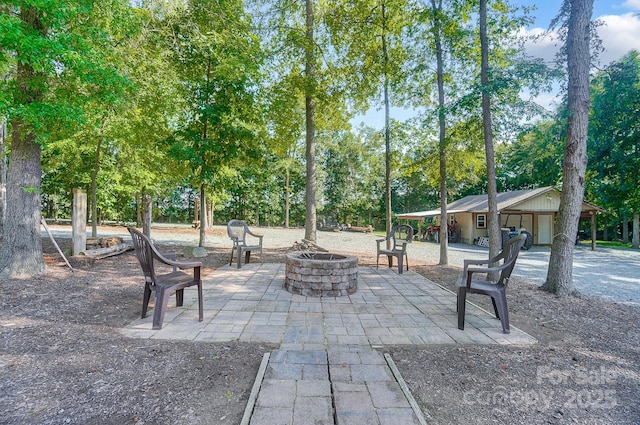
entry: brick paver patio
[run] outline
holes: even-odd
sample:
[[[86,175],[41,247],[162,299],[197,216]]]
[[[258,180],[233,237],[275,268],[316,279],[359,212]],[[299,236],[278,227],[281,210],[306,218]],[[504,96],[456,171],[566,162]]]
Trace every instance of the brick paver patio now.
[[[168,308],[162,330],[151,331],[151,313],[147,318],[134,321],[123,332],[130,337],[206,341],[236,341],[280,344],[279,349],[268,355],[268,363],[263,376],[258,377],[260,391],[243,423],[255,425],[292,424],[399,424],[424,423],[423,412],[418,411],[389,357],[376,350],[388,345],[469,344],[534,344],[535,338],[512,326],[510,335],[503,334],[499,320],[479,308],[467,307],[465,331],[457,330],[456,295],[411,271],[398,275],[396,269],[360,267],[358,289],[354,295],[335,298],[315,298],[292,294],[283,289],[284,264],[262,263],[244,265],[241,269],[225,266],[203,278],[205,321],[198,322],[196,293],[191,287],[185,290],[183,308]]]

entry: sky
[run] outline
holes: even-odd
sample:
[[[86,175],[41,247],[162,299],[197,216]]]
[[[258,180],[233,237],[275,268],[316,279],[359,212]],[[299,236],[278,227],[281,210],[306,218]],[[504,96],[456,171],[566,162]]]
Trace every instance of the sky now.
[[[605,49],[599,56],[599,68],[603,68],[612,62],[620,59],[632,49],[640,50],[640,0],[595,0],[592,18],[603,23],[596,29]],[[536,35],[541,34],[548,30],[549,25],[560,9],[563,0],[512,0],[513,5],[536,6],[536,10],[531,13],[535,20],[534,24],[527,28],[522,28],[521,33],[525,35]],[[526,47],[528,55],[543,58],[548,61],[552,61],[557,51],[559,42],[552,35],[534,42],[527,42]],[[357,126],[362,122],[369,127],[382,128],[384,124],[384,111],[370,110],[365,116],[354,119],[351,123]],[[559,99],[557,92],[543,94],[534,100],[546,108],[553,109]],[[415,114],[411,111],[394,108],[391,115],[393,119],[403,120]]]
[[[640,8],[640,0],[595,0],[592,18],[603,23],[596,29],[605,50],[599,54],[599,61],[598,68],[601,69],[612,62],[620,59],[632,49],[640,50]],[[544,6],[538,6],[532,14],[536,19],[534,24],[528,28],[523,28],[522,32],[527,35],[535,35],[540,34],[547,30],[550,23],[560,9],[561,0],[546,0]],[[557,51],[557,41],[552,35],[535,43],[531,42],[527,44],[526,48],[529,55],[551,61]],[[547,93],[538,97],[536,101],[547,108],[553,108],[559,99],[556,93]],[[542,2],[531,0],[514,0],[515,4],[530,6]]]

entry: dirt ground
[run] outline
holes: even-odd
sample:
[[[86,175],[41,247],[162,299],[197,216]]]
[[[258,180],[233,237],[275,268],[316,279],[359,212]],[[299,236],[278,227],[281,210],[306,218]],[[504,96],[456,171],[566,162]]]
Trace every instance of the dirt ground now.
[[[142,298],[141,271],[132,252],[77,266],[73,274],[66,267],[48,239],[43,239],[44,250],[53,260],[46,275],[32,279],[0,281],[0,424],[239,424],[263,354],[277,347],[267,345],[131,339],[121,335],[117,330],[139,316]],[[517,279],[508,292],[511,323],[539,339],[535,346],[498,346],[456,345],[387,347],[416,399],[433,424],[507,424],[640,424],[640,311],[638,307],[582,297],[557,298]],[[412,264],[413,270],[450,289],[454,290],[459,268]],[[204,258],[205,274],[227,262],[228,249],[208,248],[208,257]],[[265,261],[281,262],[284,250],[265,250]],[[349,253],[358,256],[361,265],[375,264],[374,254]],[[470,300],[487,308],[486,300],[478,296]],[[63,250],[71,241],[60,240]]]

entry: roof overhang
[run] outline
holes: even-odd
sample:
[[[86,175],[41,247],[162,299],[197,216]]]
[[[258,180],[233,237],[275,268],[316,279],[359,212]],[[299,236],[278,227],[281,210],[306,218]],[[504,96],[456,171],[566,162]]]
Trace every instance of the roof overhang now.
[[[414,220],[421,220],[425,218],[438,216],[442,213],[440,209],[431,210],[427,211],[398,214],[397,218],[401,219]],[[457,209],[453,209],[451,210],[447,210],[447,214],[463,213],[468,211]]]

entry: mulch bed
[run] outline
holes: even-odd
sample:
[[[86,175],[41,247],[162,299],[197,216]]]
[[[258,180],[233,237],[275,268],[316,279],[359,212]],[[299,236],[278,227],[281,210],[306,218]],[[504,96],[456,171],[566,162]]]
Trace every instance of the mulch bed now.
[[[139,316],[142,296],[141,272],[132,252],[87,264],[70,273],[47,238],[43,240],[44,249],[53,259],[46,276],[0,281],[0,424],[239,424],[263,354],[276,348],[267,344],[215,343],[132,339],[122,336],[118,329]],[[557,298],[525,282],[515,280],[508,292],[511,323],[536,337],[540,343],[533,346],[480,346],[476,345],[384,347],[391,354],[418,402],[435,423],[535,423],[640,424],[640,354],[639,307],[583,297]],[[411,264],[413,270],[452,290],[460,273],[459,268]],[[229,249],[206,248],[209,255],[204,259],[205,273],[228,262]],[[286,249],[266,250],[265,261],[281,262]],[[361,265],[375,265],[375,254],[347,253],[358,256]],[[490,308],[484,297],[475,297],[472,301]],[[158,246],[161,250],[181,248]],[[64,249],[69,241],[59,241]]]

